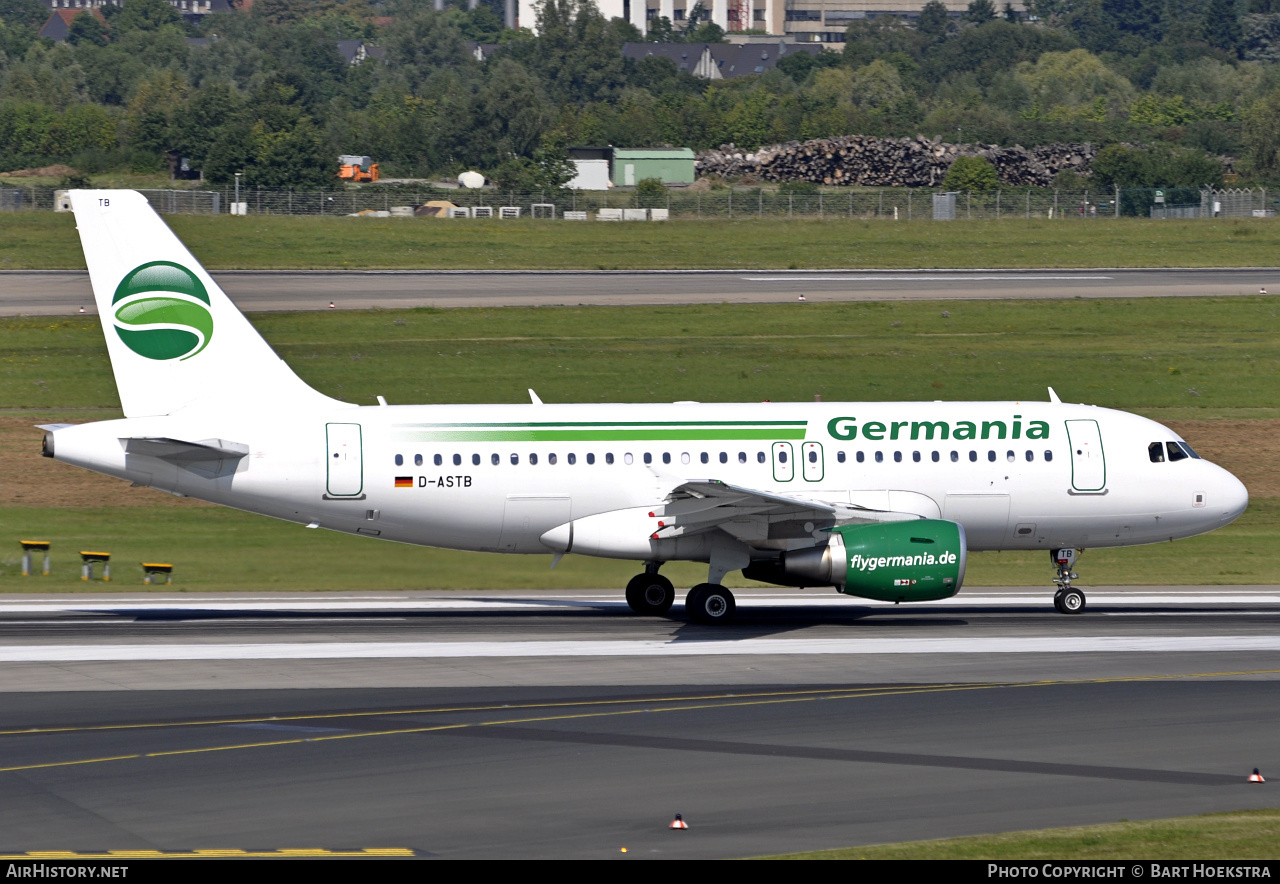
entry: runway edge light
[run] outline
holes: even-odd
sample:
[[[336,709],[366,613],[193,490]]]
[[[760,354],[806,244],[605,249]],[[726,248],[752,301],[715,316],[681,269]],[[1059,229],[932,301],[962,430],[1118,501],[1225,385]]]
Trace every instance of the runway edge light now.
[[[1254,768],[1252,773],[1248,778],[1248,783],[1266,783],[1258,768]]]
[[[688,825],[684,822],[680,813],[676,813],[673,821],[670,823],[669,828],[675,830],[683,830],[688,829]]]

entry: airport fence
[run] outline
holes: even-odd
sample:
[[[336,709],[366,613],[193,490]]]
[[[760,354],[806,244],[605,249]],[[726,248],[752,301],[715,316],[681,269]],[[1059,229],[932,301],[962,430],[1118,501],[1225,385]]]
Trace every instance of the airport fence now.
[[[149,189],[141,191],[160,213],[403,217],[450,214],[469,217],[599,220],[836,218],[914,221],[1027,220],[1034,219],[1081,220],[1123,216],[1156,218],[1273,217],[1280,206],[1280,194],[1262,189],[1147,188],[1066,190],[1042,188],[999,189],[986,192],[956,192],[919,188],[819,188],[811,192],[757,187],[741,187],[706,190],[675,187],[655,195],[624,189],[596,192],[566,190],[519,192],[376,185],[324,191],[257,188],[179,189]],[[57,190],[47,185],[0,186],[0,211],[67,210],[65,199],[60,207]]]

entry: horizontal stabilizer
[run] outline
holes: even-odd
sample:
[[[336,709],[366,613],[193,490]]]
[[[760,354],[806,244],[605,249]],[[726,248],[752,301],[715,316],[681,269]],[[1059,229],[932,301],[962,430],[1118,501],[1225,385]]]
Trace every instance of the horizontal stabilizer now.
[[[153,457],[164,460],[180,468],[207,478],[216,478],[234,473],[240,460],[249,453],[249,447],[243,444],[220,439],[209,439],[193,442],[163,437],[133,437],[120,439],[126,454]]]

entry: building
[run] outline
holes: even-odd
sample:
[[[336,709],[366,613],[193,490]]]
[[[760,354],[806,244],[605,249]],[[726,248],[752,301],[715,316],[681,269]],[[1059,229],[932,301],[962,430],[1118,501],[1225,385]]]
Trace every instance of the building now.
[[[83,12],[90,11],[101,23],[105,24],[105,18],[97,7],[75,9],[60,9],[53,11],[49,18],[39,31],[38,36],[50,39],[56,42],[65,42],[69,34],[71,22],[75,17]]]
[[[614,148],[612,152],[611,179],[615,186],[633,186],[640,181],[651,178],[659,179],[665,184],[692,184],[696,177],[694,152],[688,148],[658,148],[626,149]]]
[[[188,21],[198,21],[206,15],[218,12],[229,12],[234,8],[229,0],[168,0],[169,4]],[[46,5],[54,12],[68,10],[80,11],[109,5],[122,6],[125,0],[45,0]]]
[[[789,43],[774,38],[762,39],[758,42],[707,44],[686,44],[632,43],[624,44],[624,56],[637,61],[647,57],[664,57],[672,61],[679,70],[700,78],[713,80],[733,78],[762,73],[775,67],[780,59],[796,52],[815,54],[821,51],[821,46],[813,43]]]
[[[704,0],[704,17],[725,29],[731,42],[736,32],[757,31],[796,42],[843,43],[847,26],[854,21],[884,15],[915,19],[927,0]],[[650,22],[664,16],[678,28],[685,26],[697,0],[598,0],[598,7],[606,17],[627,19],[643,33],[647,33]],[[517,25],[536,31],[535,0],[518,0]],[[942,0],[954,17],[966,11],[969,0]],[[1013,5],[1018,12],[1025,12],[1025,0],[1014,0]]]
[[[338,52],[349,65],[357,65],[368,59],[380,60],[385,58],[385,48],[365,43],[363,40],[355,39],[353,40],[341,40],[336,42],[336,47]]]

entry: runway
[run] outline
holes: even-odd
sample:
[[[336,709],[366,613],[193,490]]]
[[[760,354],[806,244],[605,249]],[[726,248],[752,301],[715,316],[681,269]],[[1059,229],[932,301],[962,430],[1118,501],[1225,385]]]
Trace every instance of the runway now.
[[[739,591],[739,622],[724,629],[688,624],[678,603],[666,618],[633,617],[614,591],[273,595],[142,594],[6,596],[0,610],[0,854],[45,850],[408,850],[422,857],[724,857],[1271,806],[1275,797],[1244,779],[1253,767],[1279,771],[1280,587],[1088,587],[1089,609],[1080,617],[1057,615],[1046,587],[974,588],[944,602],[898,607],[813,591]],[[684,833],[666,829],[676,811],[691,825]]]
[[[243,311],[321,310],[333,302],[336,309],[610,305],[659,305],[701,303],[768,303],[796,301],[803,294],[807,301],[847,301],[1088,298],[1251,295],[1263,289],[1280,294],[1280,268],[1247,269],[1065,270],[658,271],[508,272],[454,271],[222,271],[212,275]],[[0,316],[96,313],[87,273],[67,271],[0,271]]]

